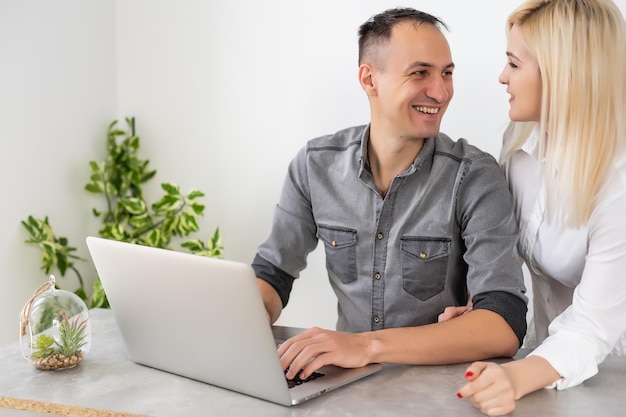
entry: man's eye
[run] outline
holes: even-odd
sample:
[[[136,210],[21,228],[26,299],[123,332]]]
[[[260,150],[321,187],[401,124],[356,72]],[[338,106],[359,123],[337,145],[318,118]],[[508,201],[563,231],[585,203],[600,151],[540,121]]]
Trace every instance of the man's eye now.
[[[451,71],[446,71],[441,75],[449,77],[453,75],[453,72]]]

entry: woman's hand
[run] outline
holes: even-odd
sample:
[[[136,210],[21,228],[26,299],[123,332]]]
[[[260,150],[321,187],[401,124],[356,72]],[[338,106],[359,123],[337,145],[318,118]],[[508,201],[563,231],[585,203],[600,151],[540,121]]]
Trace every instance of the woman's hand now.
[[[443,322],[457,317],[467,313],[473,309],[473,305],[470,297],[467,303],[467,305],[458,307],[456,306],[452,306],[446,307],[443,313],[438,316],[438,322]]]
[[[495,363],[485,362],[475,362],[467,368],[465,377],[468,382],[458,391],[457,396],[460,398],[465,398],[472,402],[480,411],[489,416],[501,416],[512,412],[515,407],[515,402],[517,398],[512,376],[506,366],[499,365]]]

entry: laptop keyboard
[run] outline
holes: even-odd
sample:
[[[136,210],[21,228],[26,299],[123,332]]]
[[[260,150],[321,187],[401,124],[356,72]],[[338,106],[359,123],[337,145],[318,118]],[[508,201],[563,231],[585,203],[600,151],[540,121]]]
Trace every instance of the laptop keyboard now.
[[[304,379],[304,380],[300,378],[300,372],[303,370],[300,370],[297,374],[292,380],[286,379],[287,384],[288,388],[292,388],[296,386],[298,386],[302,384],[316,379],[324,376],[325,374],[318,372],[313,372],[308,378]]]

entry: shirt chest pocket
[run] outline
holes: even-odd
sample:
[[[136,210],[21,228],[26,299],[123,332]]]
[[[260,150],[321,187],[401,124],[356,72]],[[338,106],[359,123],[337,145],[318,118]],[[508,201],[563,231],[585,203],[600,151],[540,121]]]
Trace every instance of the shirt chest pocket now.
[[[423,301],[424,301],[444,291],[446,280],[449,250],[451,240],[447,238],[417,237],[409,236],[401,237],[401,250],[403,290]]]
[[[349,283],[356,280],[357,276],[356,246],[357,232],[353,229],[318,224],[318,238],[324,243],[327,267],[344,283]]]

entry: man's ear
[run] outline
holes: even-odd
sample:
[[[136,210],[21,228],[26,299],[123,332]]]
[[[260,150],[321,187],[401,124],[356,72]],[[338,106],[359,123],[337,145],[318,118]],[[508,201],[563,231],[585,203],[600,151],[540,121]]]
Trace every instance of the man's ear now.
[[[362,89],[366,92],[368,96],[377,96],[375,77],[375,69],[369,64],[361,64],[358,71],[358,76]]]

